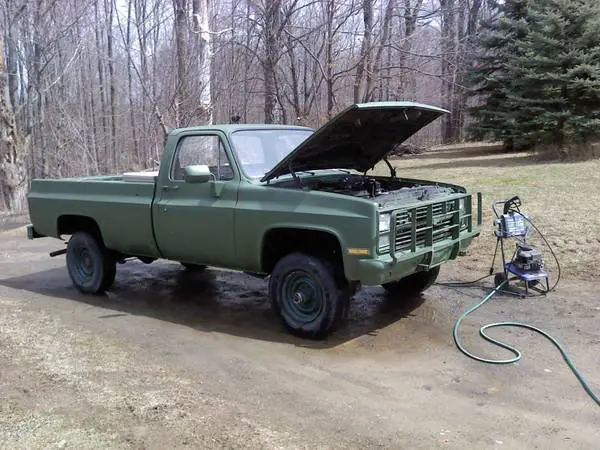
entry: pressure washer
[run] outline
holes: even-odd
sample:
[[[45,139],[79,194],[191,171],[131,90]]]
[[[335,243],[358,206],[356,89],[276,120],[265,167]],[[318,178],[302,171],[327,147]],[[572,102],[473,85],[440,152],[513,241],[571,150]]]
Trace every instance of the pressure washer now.
[[[504,282],[505,287],[509,287],[509,282],[517,279],[523,282],[525,293],[515,293],[521,296],[530,296],[530,288],[542,295],[550,292],[549,281],[549,274],[544,268],[543,254],[539,249],[526,241],[533,227],[533,223],[528,216],[520,212],[521,200],[517,195],[506,201],[497,201],[492,204],[492,209],[496,217],[494,224],[496,228],[495,233],[497,240],[492,265],[493,269],[499,246],[501,251],[503,271],[495,274],[495,287]],[[515,249],[511,258],[507,262],[504,241],[516,238]],[[503,214],[498,213],[497,206],[503,204]],[[540,281],[545,281],[545,288],[538,287]]]
[[[486,303],[496,294],[500,292],[519,296],[523,298],[532,296],[531,290],[540,295],[545,295],[555,289],[560,278],[560,266],[557,256],[543,234],[536,226],[528,215],[521,212],[521,200],[517,195],[507,200],[496,201],[491,205],[495,216],[494,225],[495,229],[496,245],[489,274],[471,282],[465,283],[438,283],[449,286],[474,286],[477,282],[494,274],[494,265],[499,247],[502,255],[502,271],[496,273],[494,279],[494,287],[480,302],[463,313],[456,322],[453,331],[453,338],[458,350],[472,359],[489,364],[508,364],[518,362],[522,356],[519,350],[486,334],[487,329],[507,326],[523,328],[539,333],[550,341],[560,352],[563,358],[586,392],[599,407],[600,405],[600,396],[593,391],[589,384],[575,366],[565,349],[555,338],[545,331],[532,325],[518,322],[500,322],[487,324],[480,328],[479,333],[486,341],[512,352],[513,358],[494,360],[478,356],[465,349],[459,338],[459,329],[463,320]],[[527,241],[533,229],[538,233],[554,257],[558,271],[557,277],[552,287],[549,286],[549,272],[546,270],[542,251]],[[505,240],[515,239],[515,248],[511,258],[507,260],[505,250]],[[524,285],[524,290],[509,289],[514,279]],[[503,204],[502,213],[498,213],[497,206]]]

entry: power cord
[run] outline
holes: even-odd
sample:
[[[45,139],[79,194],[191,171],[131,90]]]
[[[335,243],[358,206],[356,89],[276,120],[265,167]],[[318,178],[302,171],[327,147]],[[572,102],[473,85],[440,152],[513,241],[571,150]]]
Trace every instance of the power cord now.
[[[491,274],[485,275],[475,280],[460,283],[446,282],[437,282],[435,283],[436,285],[452,287],[476,287],[475,284],[491,276],[494,273],[489,273]]]

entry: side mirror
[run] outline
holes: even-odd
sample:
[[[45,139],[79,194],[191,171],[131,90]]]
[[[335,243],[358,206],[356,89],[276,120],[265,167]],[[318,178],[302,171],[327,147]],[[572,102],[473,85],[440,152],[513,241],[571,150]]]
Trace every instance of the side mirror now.
[[[184,181],[191,183],[201,183],[208,182],[213,176],[209,169],[208,165],[189,165],[184,168]]]

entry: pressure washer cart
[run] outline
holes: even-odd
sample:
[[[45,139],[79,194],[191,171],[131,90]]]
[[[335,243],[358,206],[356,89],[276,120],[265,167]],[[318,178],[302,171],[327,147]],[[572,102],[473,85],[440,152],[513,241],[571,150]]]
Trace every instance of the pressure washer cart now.
[[[506,201],[497,201],[493,203],[492,209],[496,217],[494,224],[497,228],[495,232],[497,239],[492,265],[491,273],[492,273],[499,246],[501,251],[503,272],[495,273],[495,282],[496,288],[506,280],[505,285],[508,289],[510,280],[520,280],[524,283],[525,293],[521,291],[503,290],[505,292],[523,297],[531,296],[530,290],[536,291],[540,295],[545,295],[549,290],[549,275],[544,268],[543,254],[534,246],[526,242],[531,230],[532,224],[528,217],[520,212],[521,200],[516,196]],[[504,240],[516,238],[516,248],[510,261],[506,260]],[[503,211],[500,215],[496,207],[503,204]],[[545,290],[542,284],[545,280]]]

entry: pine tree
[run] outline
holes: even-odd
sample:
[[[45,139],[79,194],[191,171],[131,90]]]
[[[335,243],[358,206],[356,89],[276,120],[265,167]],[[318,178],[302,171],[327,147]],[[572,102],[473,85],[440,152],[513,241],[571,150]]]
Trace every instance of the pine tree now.
[[[520,111],[521,120],[516,125],[522,137],[540,144],[553,144],[560,148],[573,143],[585,142],[600,134],[600,36],[596,30],[600,24],[600,9],[595,0],[538,0],[533,2],[529,12],[530,33],[518,43],[517,56],[510,61],[506,71],[513,76],[512,91],[509,96],[508,107]]]
[[[491,136],[508,144],[543,145],[553,144],[560,148],[576,143],[586,142],[600,134],[600,35],[596,31],[600,26],[600,7],[595,0],[509,0],[504,6],[503,17],[491,26],[492,32],[479,40],[482,49],[495,57],[486,56],[476,58],[477,66],[470,72],[475,92],[486,96],[483,104],[473,109],[475,137]]]
[[[472,66],[467,72],[467,79],[472,88],[468,91],[470,96],[483,97],[483,103],[470,109],[475,122],[469,127],[470,137],[477,140],[490,138],[504,142],[509,148],[513,147],[515,136],[513,132],[513,124],[516,118],[508,103],[508,97],[511,92],[511,75],[507,70],[508,63],[516,56],[518,48],[518,42],[526,36],[528,31],[527,18],[527,0],[507,0],[504,4],[498,7],[499,15],[483,25],[476,45],[478,52],[472,57]]]

